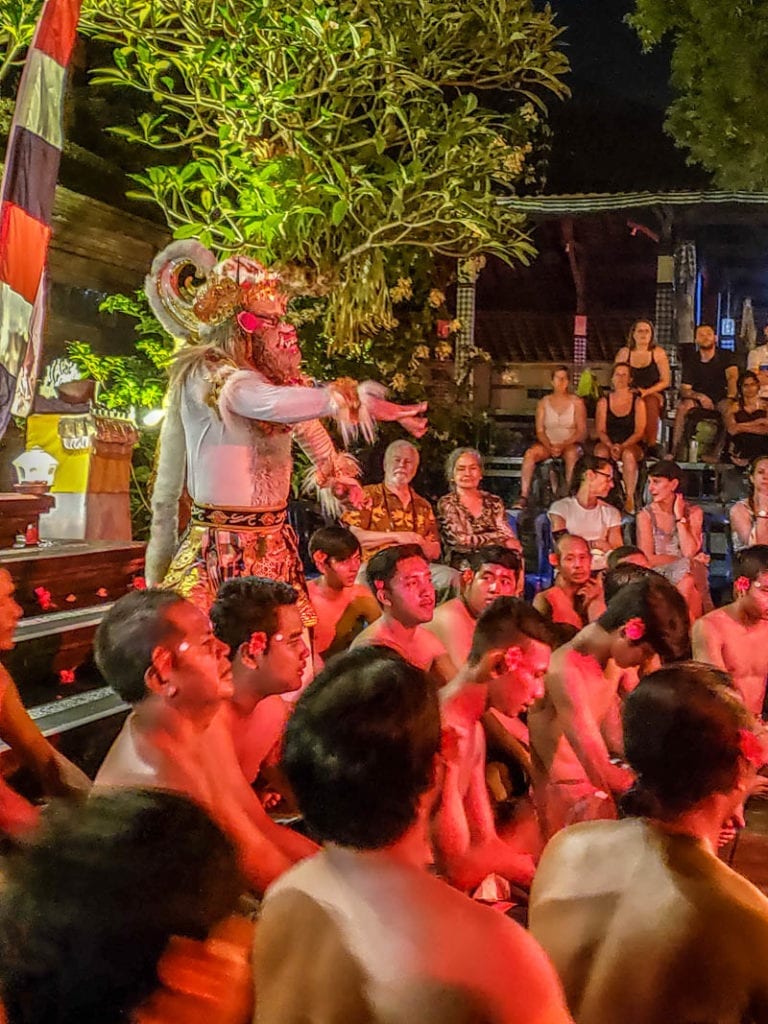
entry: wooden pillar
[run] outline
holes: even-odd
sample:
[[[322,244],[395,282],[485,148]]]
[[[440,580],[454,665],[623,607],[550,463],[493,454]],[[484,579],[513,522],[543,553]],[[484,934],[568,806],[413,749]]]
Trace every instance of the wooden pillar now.
[[[574,320],[573,348],[572,353],[574,385],[577,381],[586,362],[588,327],[586,292],[586,270],[581,248],[575,237],[573,218],[567,217],[561,223],[561,229],[564,246],[568,258],[576,294],[576,304]]]

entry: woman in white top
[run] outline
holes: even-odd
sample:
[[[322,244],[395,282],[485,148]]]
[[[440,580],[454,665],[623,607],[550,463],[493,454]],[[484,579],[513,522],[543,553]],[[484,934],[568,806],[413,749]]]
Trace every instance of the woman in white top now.
[[[581,444],[585,440],[587,430],[586,409],[582,400],[570,391],[570,375],[567,366],[559,365],[552,372],[552,394],[544,397],[537,403],[535,426],[537,441],[525,452],[521,473],[521,493],[516,507],[526,507],[534,471],[537,464],[549,458],[562,458],[565,465],[566,485],[570,488],[574,467],[581,453]]]
[[[621,514],[615,507],[603,500],[612,490],[614,483],[614,468],[610,459],[585,456],[577,463],[574,474],[579,486],[576,495],[553,502],[548,512],[553,533],[567,532],[583,538],[588,542],[592,556],[592,570],[605,569],[607,553],[622,545]]]
[[[749,481],[752,493],[749,498],[736,502],[731,508],[729,514],[734,551],[757,544],[768,544],[768,456],[762,456],[751,463],[749,471]]]

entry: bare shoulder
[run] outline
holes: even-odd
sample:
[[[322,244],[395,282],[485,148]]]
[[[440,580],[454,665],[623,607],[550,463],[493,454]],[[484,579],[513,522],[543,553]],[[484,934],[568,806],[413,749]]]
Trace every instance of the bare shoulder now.
[[[434,658],[447,653],[445,645],[439,637],[434,633],[427,630],[425,626],[420,626],[417,630],[417,635],[419,644],[423,645],[424,652],[429,654]]]
[[[381,620],[377,620],[367,626],[355,637],[350,646],[353,649],[373,644],[379,632]]]
[[[629,359],[629,350],[627,346],[623,346],[617,353],[615,357],[614,363],[621,362],[627,362]]]

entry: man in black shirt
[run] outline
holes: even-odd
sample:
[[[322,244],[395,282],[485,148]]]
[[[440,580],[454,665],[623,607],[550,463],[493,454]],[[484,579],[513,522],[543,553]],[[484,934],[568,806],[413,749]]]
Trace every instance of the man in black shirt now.
[[[673,452],[677,452],[685,432],[692,433],[692,419],[705,418],[717,418],[717,412],[722,413],[727,399],[735,397],[738,374],[738,370],[732,353],[718,349],[715,331],[710,325],[702,324],[697,327],[695,337],[695,347],[684,352],[683,359],[681,398],[676,413],[673,437]]]

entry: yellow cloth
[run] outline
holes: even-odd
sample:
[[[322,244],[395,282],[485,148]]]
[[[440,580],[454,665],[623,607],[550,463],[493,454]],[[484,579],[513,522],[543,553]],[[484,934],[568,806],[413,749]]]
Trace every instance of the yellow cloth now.
[[[59,434],[59,421],[71,418],[59,414],[34,414],[27,419],[27,449],[39,446],[59,462],[50,493],[83,493],[87,491],[91,454],[90,447],[83,450],[68,450],[63,447]]]

